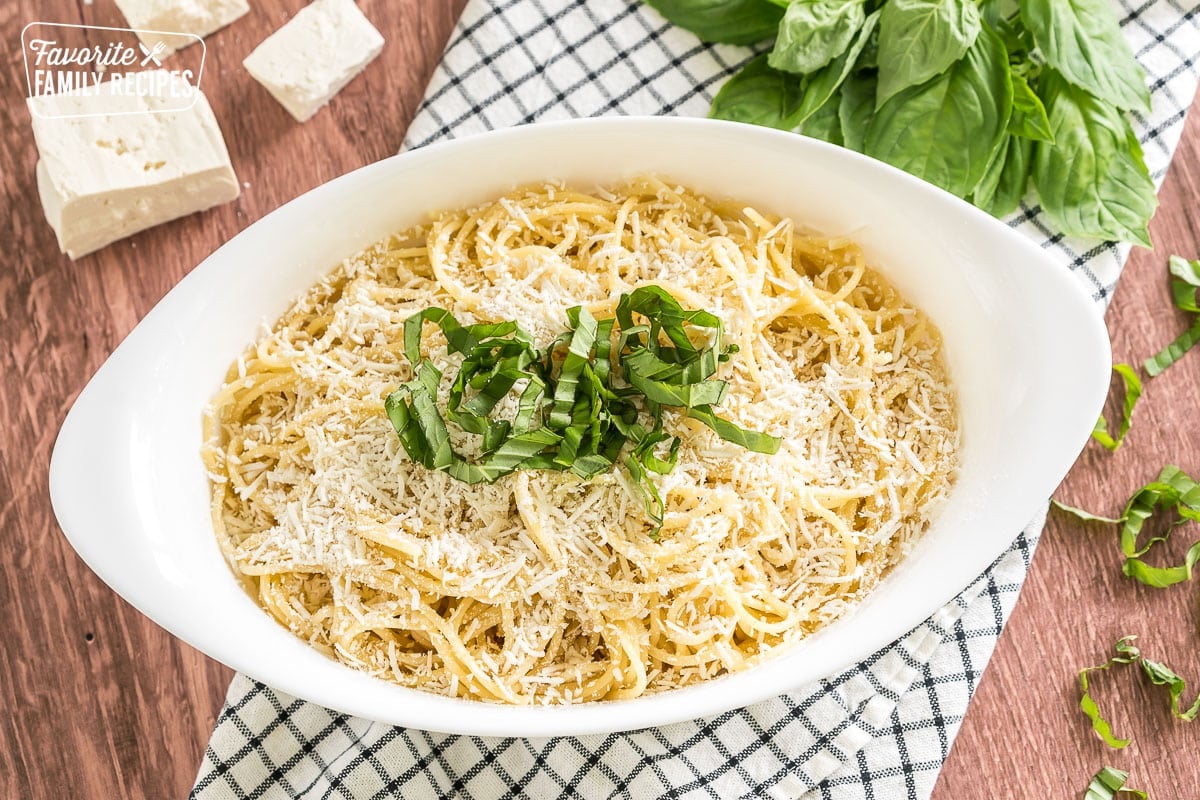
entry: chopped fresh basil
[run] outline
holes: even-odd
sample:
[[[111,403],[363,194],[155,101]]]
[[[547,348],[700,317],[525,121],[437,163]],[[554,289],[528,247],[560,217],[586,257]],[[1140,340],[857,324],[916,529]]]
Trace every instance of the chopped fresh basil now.
[[[877,81],[874,75],[867,73],[850,74],[842,84],[837,114],[840,124],[844,146],[857,152],[863,152],[865,148],[865,135],[874,113],[874,106],[877,87]]]
[[[1147,800],[1147,795],[1144,791],[1126,788],[1125,784],[1128,779],[1128,773],[1106,765],[1094,775],[1084,795],[1084,800],[1114,800],[1118,794],[1126,794],[1141,800]]]
[[[867,17],[849,49],[826,66],[806,77],[804,95],[797,115],[802,123],[827,104],[850,74],[856,59],[870,37],[880,15],[876,12]]]
[[[1200,341],[1200,317],[1193,324],[1162,350],[1146,360],[1144,366],[1151,378],[1155,377],[1173,364]]]
[[[1180,309],[1189,313],[1200,314],[1200,259],[1187,260],[1177,255],[1171,255],[1168,260],[1168,269],[1171,276],[1171,291],[1174,304]]]
[[[1126,363],[1113,364],[1112,371],[1121,377],[1124,387],[1124,396],[1122,417],[1116,437],[1109,434],[1106,419],[1101,415],[1096,422],[1092,435],[1097,440],[1108,450],[1115,451],[1120,447],[1131,426],[1133,411],[1142,393],[1142,382],[1132,367]]]
[[[1088,674],[1100,670],[1107,670],[1116,665],[1139,664],[1142,671],[1154,685],[1168,687],[1171,712],[1179,720],[1192,723],[1200,714],[1200,695],[1189,708],[1184,708],[1182,697],[1186,689],[1186,681],[1164,664],[1145,657],[1134,643],[1136,636],[1124,636],[1114,646],[1115,654],[1102,665],[1085,668],[1078,673],[1081,692],[1080,708],[1091,722],[1094,730],[1106,744],[1116,749],[1122,749],[1132,741],[1114,736],[1110,724],[1100,711],[1089,690]]]
[[[1009,130],[1013,135],[1029,139],[1053,144],[1054,136],[1044,104],[1025,77],[1014,72],[1013,77],[1013,113],[1009,123]]]
[[[1174,304],[1179,309],[1198,316],[1192,325],[1162,350],[1146,360],[1143,365],[1151,377],[1156,376],[1173,364],[1200,341],[1200,259],[1189,260],[1173,254],[1168,261],[1169,272],[1171,276],[1171,293]]]
[[[1103,664],[1082,669],[1078,676],[1081,694],[1080,708],[1091,722],[1093,730],[1109,746],[1115,749],[1122,749],[1128,746],[1132,740],[1118,737],[1113,732],[1110,724],[1100,711],[1089,690],[1088,673],[1108,670],[1113,666],[1133,663],[1141,656],[1137,648],[1133,643],[1135,636],[1127,636],[1120,639],[1115,646],[1116,654]]]
[[[1103,522],[1122,525],[1119,535],[1119,546],[1124,557],[1123,574],[1151,587],[1162,588],[1190,580],[1195,567],[1200,561],[1200,539],[1190,546],[1181,564],[1167,567],[1156,567],[1148,564],[1141,558],[1157,545],[1168,540],[1179,523],[1167,527],[1164,533],[1150,538],[1143,545],[1139,541],[1145,522],[1162,509],[1173,508],[1182,521],[1200,521],[1200,485],[1176,466],[1166,465],[1156,480],[1138,489],[1128,502],[1121,516],[1115,519],[1098,516],[1083,510],[1052,501],[1053,504],[1085,521]]]
[[[758,453],[775,453],[781,439],[746,429],[718,416],[713,407],[722,401],[728,384],[713,377],[719,365],[738,351],[735,345],[723,346],[721,320],[708,312],[684,309],[668,292],[652,285],[621,295],[614,318],[596,319],[583,307],[567,309],[568,330],[543,350],[514,322],[462,326],[445,308],[427,308],[405,320],[403,352],[414,368],[414,377],[386,398],[385,410],[408,457],[430,469],[442,470],[467,483],[491,482],[518,469],[568,470],[586,480],[622,462],[658,533],[664,514],[664,504],[648,474],[667,474],[674,468],[681,440],[663,431],[662,408],[676,407],[714,430],[723,439]],[[444,419],[436,403],[443,374],[419,350],[425,322],[439,326],[450,352],[464,356],[449,390]],[[481,438],[480,456],[469,460],[453,450],[446,420]],[[520,390],[513,419],[492,419],[492,413],[503,398]],[[711,345],[694,345],[688,328],[707,330]],[[655,451],[665,444],[665,458]]]
[[[751,60],[722,86],[712,102],[709,117],[792,131],[800,124],[800,104],[805,94],[800,77],[770,68],[765,54]]]

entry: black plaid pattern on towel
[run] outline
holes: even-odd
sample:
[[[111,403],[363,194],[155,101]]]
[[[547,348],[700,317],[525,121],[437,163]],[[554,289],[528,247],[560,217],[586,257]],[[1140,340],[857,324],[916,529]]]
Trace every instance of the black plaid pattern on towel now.
[[[522,798],[909,798],[927,798],[1022,584],[1043,522],[1037,519],[979,579],[922,625],[851,670],[786,695],[712,718],[622,734],[552,739],[479,738],[405,729],[353,718],[280,693],[240,675],[235,677],[204,757],[191,797],[209,798]],[[405,148],[485,130],[538,121],[610,114],[704,115],[720,83],[755,53],[747,48],[705,45],[640,4],[623,0],[470,0],[408,132]],[[1200,76],[1200,10],[1177,0],[1118,0],[1123,29],[1151,80],[1153,111],[1134,120],[1156,182],[1164,177]],[[1110,295],[1129,247],[1076,241],[1051,230],[1036,205],[1026,203],[1007,222],[1057,254],[1102,305]]]
[[[977,681],[1017,597],[1041,524],[1040,519],[975,583],[917,629],[854,668],[792,694],[710,718],[628,733],[543,739],[488,738],[439,734],[369,722],[285,695],[240,675],[232,683],[192,795],[196,798],[449,798],[675,798],[927,797]]]

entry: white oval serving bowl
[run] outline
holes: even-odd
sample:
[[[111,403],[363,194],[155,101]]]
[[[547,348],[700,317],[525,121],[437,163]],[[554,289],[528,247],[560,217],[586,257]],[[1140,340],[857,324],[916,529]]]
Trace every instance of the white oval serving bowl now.
[[[206,259],[146,316],[85,387],[63,424],[51,462],[50,485],[53,508],[70,543],[100,577],[141,612],[200,651],[277,689],[359,717],[444,732],[534,737],[629,730],[700,717],[756,702],[838,672],[897,639],[970,584],[1037,514],[1087,441],[1109,385],[1110,353],[1102,318],[1073,275],[1026,239],[973,207],[900,171],[841,148],[774,130],[707,120],[668,118],[607,118],[520,127],[436,145],[377,162],[318,187],[258,221]],[[912,552],[853,612],[760,666],[692,687],[630,700],[557,707],[512,707],[443,697],[396,686],[327,659],[277,624],[242,590],[220,553],[210,524],[208,486],[200,457],[202,408],[219,387],[230,363],[316,279],[373,241],[424,219],[430,212],[482,203],[520,184],[554,177],[584,187],[651,171],[705,193],[741,200],[828,234],[849,236],[862,245],[869,260],[942,329],[951,374],[959,393],[963,435],[960,477],[943,512]]]

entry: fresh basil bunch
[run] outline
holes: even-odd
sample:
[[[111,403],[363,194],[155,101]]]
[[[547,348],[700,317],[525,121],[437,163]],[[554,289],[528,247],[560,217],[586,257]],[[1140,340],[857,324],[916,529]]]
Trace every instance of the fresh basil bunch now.
[[[795,131],[868,154],[931,182],[1000,217],[1016,209],[1032,181],[1046,215],[1065,234],[1150,245],[1147,226],[1157,204],[1154,186],[1126,112],[1150,110],[1146,78],[1122,35],[1109,0],[705,0],[645,0],[669,20],[712,42],[751,44],[775,38],[770,51],[750,61],[722,87],[713,102],[709,116]]]

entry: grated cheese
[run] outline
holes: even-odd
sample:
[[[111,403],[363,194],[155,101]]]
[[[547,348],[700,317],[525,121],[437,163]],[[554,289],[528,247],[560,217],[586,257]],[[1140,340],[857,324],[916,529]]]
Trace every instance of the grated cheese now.
[[[229,562],[268,612],[300,637],[346,663],[398,683],[446,694],[509,703],[570,703],[627,697],[679,687],[745,667],[831,622],[871,590],[927,527],[953,481],[958,441],[955,399],[941,362],[939,333],[868,266],[854,243],[799,233],[793,221],[702,197],[654,178],[586,193],[555,184],[521,189],[479,209],[445,212],[428,224],[395,235],[349,259],[308,293],[236,361],[207,414],[204,455],[212,486],[214,525]],[[719,413],[740,425],[784,438],[778,454],[755,454],[723,441],[706,427],[668,408],[664,425],[683,439],[676,470],[655,479],[667,506],[660,541],[652,541],[642,505],[618,470],[585,482],[568,473],[518,472],[489,485],[467,485],[408,461],[384,412],[383,399],[413,373],[401,350],[403,320],[430,304],[445,307],[466,323],[515,319],[544,347],[564,328],[567,307],[584,304],[594,315],[611,315],[619,294],[648,283],[660,285],[687,306],[716,312],[740,352],[718,374],[730,387]],[[423,351],[446,375],[462,360],[431,327]],[[449,426],[458,452],[478,453],[477,438]],[[495,411],[512,415],[521,385]]]

